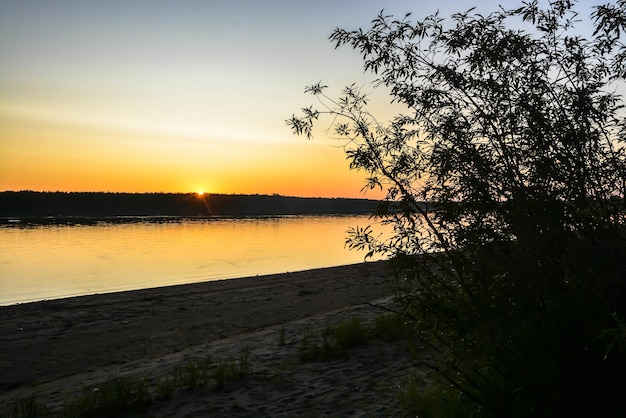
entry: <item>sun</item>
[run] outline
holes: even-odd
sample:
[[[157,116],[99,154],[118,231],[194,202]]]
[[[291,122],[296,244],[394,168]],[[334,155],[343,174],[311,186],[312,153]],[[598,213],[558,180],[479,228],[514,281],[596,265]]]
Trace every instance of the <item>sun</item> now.
[[[199,190],[195,193],[199,196],[203,196],[205,193],[204,191],[200,190]]]

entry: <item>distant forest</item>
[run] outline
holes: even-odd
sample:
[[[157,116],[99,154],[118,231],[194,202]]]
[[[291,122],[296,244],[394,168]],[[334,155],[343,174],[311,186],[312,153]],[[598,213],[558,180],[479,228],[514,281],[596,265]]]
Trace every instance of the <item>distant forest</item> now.
[[[151,216],[241,216],[331,214],[363,214],[372,213],[379,201],[366,199],[328,198],[310,198],[288,197],[277,195],[241,195],[178,193],[114,193],[92,192],[62,192],[6,191],[0,193],[0,217],[5,218],[79,217]]]

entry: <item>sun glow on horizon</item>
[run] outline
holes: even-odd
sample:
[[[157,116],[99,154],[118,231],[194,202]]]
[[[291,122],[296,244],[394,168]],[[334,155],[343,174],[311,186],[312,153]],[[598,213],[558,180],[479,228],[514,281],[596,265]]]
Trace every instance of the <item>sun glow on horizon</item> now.
[[[326,40],[333,27],[366,25],[379,11],[376,3],[354,10],[351,4],[287,2],[277,1],[207,2],[192,0],[189,7],[178,7],[172,2],[151,2],[149,6],[132,2],[122,8],[97,3],[60,0],[53,2],[0,2],[0,98],[0,190],[28,190],[80,192],[103,191],[126,193],[191,193],[193,198],[205,199],[212,194],[275,194],[305,197],[363,197],[364,174],[351,170],[340,145],[319,128],[314,142],[294,136],[284,121],[309,101],[302,88],[319,78],[336,90],[354,82],[368,86],[370,76],[360,77],[361,57],[346,48],[341,54]],[[399,14],[409,9],[409,0],[392,0]],[[380,108],[389,113],[386,94]],[[364,197],[383,197],[376,190]],[[111,31],[110,22],[116,22],[116,31]],[[46,68],[46,77],[41,77],[40,68]]]

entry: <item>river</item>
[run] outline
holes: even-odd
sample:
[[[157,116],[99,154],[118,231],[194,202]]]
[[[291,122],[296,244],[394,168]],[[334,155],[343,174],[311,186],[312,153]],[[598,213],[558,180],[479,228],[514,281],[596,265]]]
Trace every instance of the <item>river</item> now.
[[[92,225],[15,225],[0,227],[0,305],[4,305],[72,296],[138,289],[196,282],[278,273],[362,262],[366,253],[348,250],[344,245],[349,227],[369,225],[372,221],[366,216],[283,216],[277,217],[241,218],[128,219],[124,222],[98,222]]]

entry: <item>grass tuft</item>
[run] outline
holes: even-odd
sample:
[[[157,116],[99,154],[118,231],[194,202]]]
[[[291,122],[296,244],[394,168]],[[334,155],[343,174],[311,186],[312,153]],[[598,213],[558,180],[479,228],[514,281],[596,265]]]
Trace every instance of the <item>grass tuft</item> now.
[[[70,397],[66,398],[60,416],[69,417],[103,415],[113,415],[130,410],[135,410],[151,402],[151,396],[146,383],[145,378],[139,378],[135,380],[124,379],[116,377],[105,382],[98,387],[90,388],[86,388],[79,394],[74,397]]]
[[[411,329],[405,318],[398,314],[394,313],[386,313],[375,318],[373,329],[373,336],[376,338],[387,341],[408,338],[411,334]]]
[[[216,389],[223,389],[228,382],[240,380],[249,373],[249,361],[250,351],[248,348],[244,348],[241,353],[238,361],[220,361],[210,376],[214,379]]]
[[[167,399],[171,397],[173,393],[179,386],[179,381],[178,383],[175,374],[169,374],[162,378],[157,381],[157,385],[156,392],[159,398],[163,399]]]
[[[309,331],[304,334],[300,343],[300,358],[302,362],[331,360],[347,356],[350,348],[366,343],[368,339],[369,331],[362,323],[358,317],[353,317],[349,320],[332,327],[328,326],[318,335],[314,334]]]

